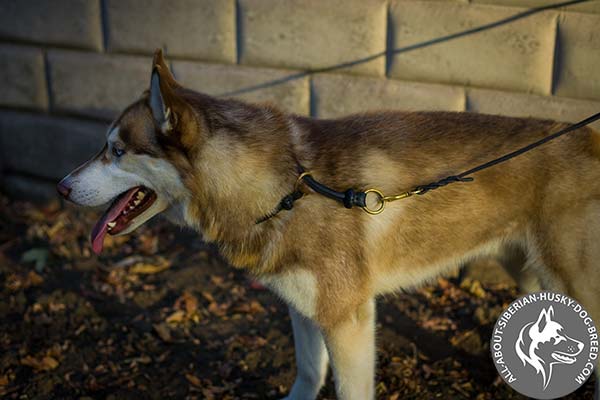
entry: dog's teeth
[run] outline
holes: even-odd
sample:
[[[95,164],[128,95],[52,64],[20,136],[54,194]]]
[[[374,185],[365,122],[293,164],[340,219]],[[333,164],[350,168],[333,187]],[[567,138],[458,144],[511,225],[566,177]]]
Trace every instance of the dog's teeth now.
[[[134,203],[135,206],[139,205],[141,202],[141,200],[135,200]]]
[[[116,222],[109,222],[107,225],[109,229],[114,227],[115,225],[116,227]]]
[[[145,197],[145,193],[141,191],[140,190],[137,194],[137,196],[136,196],[138,200],[140,200],[144,198]]]

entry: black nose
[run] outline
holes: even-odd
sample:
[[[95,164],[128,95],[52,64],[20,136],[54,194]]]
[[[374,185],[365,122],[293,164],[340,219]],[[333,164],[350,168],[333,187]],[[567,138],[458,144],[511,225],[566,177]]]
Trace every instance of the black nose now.
[[[70,193],[72,189],[72,188],[67,185],[64,181],[64,179],[58,183],[57,186],[57,190],[61,196],[62,195],[65,199],[68,199]]]

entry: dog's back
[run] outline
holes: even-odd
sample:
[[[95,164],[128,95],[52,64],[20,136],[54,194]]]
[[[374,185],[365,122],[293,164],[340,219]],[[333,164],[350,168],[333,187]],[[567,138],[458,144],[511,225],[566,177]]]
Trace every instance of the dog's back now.
[[[389,205],[383,214],[373,217],[358,210],[347,210],[320,196],[309,196],[301,201],[285,229],[290,238],[303,244],[304,264],[318,277],[317,282],[325,286],[332,279],[322,275],[343,276],[349,291],[343,298],[356,298],[360,292],[368,295],[414,286],[466,261],[482,255],[496,254],[508,247],[521,247],[528,256],[529,267],[537,271],[544,287],[559,289],[578,297],[593,309],[596,303],[596,290],[587,282],[578,283],[584,267],[589,275],[600,276],[600,268],[593,264],[600,256],[600,248],[592,239],[600,211],[595,200],[600,194],[599,134],[584,128],[503,164],[476,174],[474,182],[460,183]],[[532,119],[520,119],[464,113],[408,113],[389,112],[359,115],[337,120],[296,119],[295,134],[299,143],[298,160],[320,181],[340,190],[351,187],[380,189],[384,194],[395,194],[467,169],[526,145],[562,128],[564,124]],[[281,244],[286,248],[296,247],[284,239]],[[323,266],[332,254],[337,255],[327,267]],[[321,308],[340,310],[339,304]],[[354,261],[344,264],[344,256]],[[581,261],[580,254],[590,255]]]

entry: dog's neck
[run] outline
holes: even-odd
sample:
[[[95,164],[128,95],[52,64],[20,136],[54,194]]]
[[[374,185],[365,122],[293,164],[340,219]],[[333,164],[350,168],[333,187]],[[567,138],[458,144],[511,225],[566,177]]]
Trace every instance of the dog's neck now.
[[[257,220],[274,209],[282,197],[292,191],[297,177],[297,163],[292,136],[293,123],[289,117],[271,108],[256,108],[237,103],[237,107],[223,107],[226,115],[211,113],[214,119],[215,114],[219,119],[210,121],[211,131],[195,160],[195,176],[187,182],[192,194],[188,202],[185,219],[201,232],[206,241],[217,242],[222,253],[232,265],[246,268],[257,273],[273,267],[273,262],[266,249],[274,240],[275,230],[272,224],[282,221],[272,221],[256,225]]]

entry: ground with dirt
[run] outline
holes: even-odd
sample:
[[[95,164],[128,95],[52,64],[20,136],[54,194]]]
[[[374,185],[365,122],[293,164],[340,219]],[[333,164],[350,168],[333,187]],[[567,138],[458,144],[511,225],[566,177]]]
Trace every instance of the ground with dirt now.
[[[292,333],[285,306],[275,296],[252,283],[245,274],[226,265],[212,246],[203,243],[193,232],[183,231],[161,220],[150,223],[125,238],[108,238],[103,255],[96,257],[87,241],[97,213],[63,207],[56,202],[41,206],[0,199],[0,397],[17,399],[92,398],[113,399],[136,398],[277,399],[288,393],[295,372]],[[483,285],[471,279],[450,278],[410,293],[389,296],[379,300],[377,392],[380,399],[523,399],[501,381],[490,359],[488,341],[497,315],[517,296],[516,288],[506,285]],[[593,378],[570,399],[592,399]],[[335,399],[333,380],[329,378],[320,398]]]

